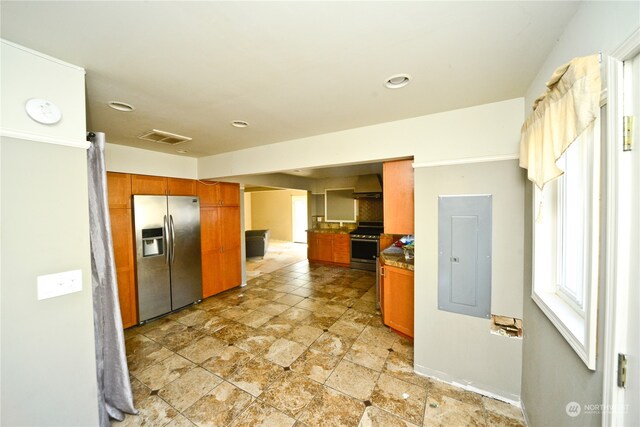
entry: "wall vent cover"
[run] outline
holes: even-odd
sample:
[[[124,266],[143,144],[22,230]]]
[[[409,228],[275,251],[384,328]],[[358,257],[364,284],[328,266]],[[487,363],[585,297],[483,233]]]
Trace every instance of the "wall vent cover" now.
[[[156,129],[152,129],[152,130],[141,135],[137,138],[144,140],[160,143],[172,145],[176,145],[184,142],[192,140],[192,138]]]

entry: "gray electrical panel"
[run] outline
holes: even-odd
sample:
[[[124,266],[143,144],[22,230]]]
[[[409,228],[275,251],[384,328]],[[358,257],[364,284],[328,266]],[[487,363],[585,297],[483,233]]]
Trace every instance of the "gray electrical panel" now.
[[[438,274],[438,306],[441,310],[485,318],[491,318],[491,259],[492,237],[492,195],[463,195],[461,196],[440,196],[438,210],[438,235],[439,251]]]

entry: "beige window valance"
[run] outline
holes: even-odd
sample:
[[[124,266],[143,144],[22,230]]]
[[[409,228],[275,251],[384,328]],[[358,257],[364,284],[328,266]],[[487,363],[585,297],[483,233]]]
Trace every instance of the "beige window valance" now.
[[[534,111],[523,124],[520,145],[520,166],[528,170],[528,178],[541,189],[548,182],[562,175],[565,172],[557,167],[556,162],[566,150],[584,131],[590,127],[598,116],[601,86],[599,54],[574,59],[556,70],[547,84],[547,91],[534,102]]]

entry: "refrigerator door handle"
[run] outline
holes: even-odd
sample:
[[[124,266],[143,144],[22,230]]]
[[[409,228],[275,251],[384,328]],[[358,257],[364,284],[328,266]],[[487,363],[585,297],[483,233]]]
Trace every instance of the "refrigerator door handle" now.
[[[170,219],[171,237],[171,264],[173,264],[175,257],[175,230],[174,223],[172,215],[169,215]]]
[[[165,236],[164,241],[165,261],[166,264],[169,265],[169,246],[168,242],[169,234],[167,218],[167,215],[164,215],[164,230]]]

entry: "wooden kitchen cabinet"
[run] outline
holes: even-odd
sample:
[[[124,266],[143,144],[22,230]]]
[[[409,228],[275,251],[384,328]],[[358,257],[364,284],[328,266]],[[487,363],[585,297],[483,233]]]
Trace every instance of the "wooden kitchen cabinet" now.
[[[384,234],[399,234],[403,235],[414,234],[414,174],[412,164],[413,160],[401,160],[403,161],[384,162],[383,167],[384,221]]]
[[[407,269],[381,264],[381,302],[383,314],[383,323],[393,329],[410,338],[414,337],[414,272]]]
[[[310,261],[330,263],[347,266],[350,264],[350,240],[348,234],[324,233],[318,233],[308,232],[308,257]]]
[[[207,182],[197,181],[197,193],[200,198],[201,205],[208,206],[240,206],[240,199],[239,184],[218,182]]]
[[[132,194],[137,195],[167,195],[167,177],[142,175],[131,175]]]
[[[197,195],[196,180],[191,179],[171,178],[167,178],[167,194],[175,196],[193,196]]]
[[[114,255],[119,301],[123,326],[127,328],[137,324],[137,301],[135,279],[135,251],[133,231],[133,221],[131,205],[132,188],[131,174],[107,172],[107,186]]]
[[[242,278],[241,267],[241,249],[240,208],[229,206],[201,206],[201,248],[203,279],[203,297],[208,297],[237,286],[241,284]]]

